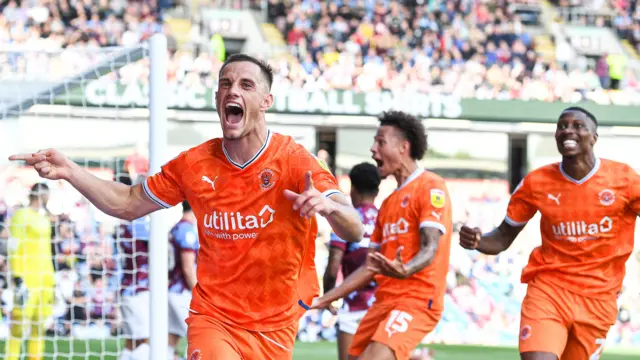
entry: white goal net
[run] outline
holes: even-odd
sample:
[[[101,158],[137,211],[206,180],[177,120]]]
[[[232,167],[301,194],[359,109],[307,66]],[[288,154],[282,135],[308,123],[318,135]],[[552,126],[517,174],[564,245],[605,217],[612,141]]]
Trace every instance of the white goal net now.
[[[135,226],[108,216],[98,210],[67,182],[40,179],[34,170],[21,163],[8,163],[7,156],[14,153],[32,152],[54,147],[94,174],[104,179],[135,183],[143,180],[148,170],[149,109],[136,107],[148,103],[149,51],[146,45],[135,48],[93,49],[70,48],[59,52],[31,52],[20,49],[3,50],[0,54],[0,303],[2,316],[0,322],[0,353],[4,359],[18,359],[42,355],[47,359],[118,359],[127,338],[123,332],[122,299],[138,289],[148,289],[147,262],[148,248],[145,243],[149,236],[148,226]],[[99,99],[118,97],[122,102],[109,101],[107,105]],[[33,186],[39,183],[47,184],[48,191]]]

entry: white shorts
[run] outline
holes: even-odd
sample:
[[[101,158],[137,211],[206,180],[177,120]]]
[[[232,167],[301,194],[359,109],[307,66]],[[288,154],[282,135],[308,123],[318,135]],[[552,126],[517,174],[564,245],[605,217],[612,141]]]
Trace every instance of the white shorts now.
[[[340,308],[338,312],[338,318],[337,322],[338,330],[341,332],[347,333],[352,335],[355,334],[358,327],[361,321],[367,312],[367,310],[353,311],[348,311],[344,308]]]
[[[189,310],[191,299],[191,293],[187,291],[180,293],[174,293],[170,292],[168,295],[169,305],[169,309],[168,326],[169,334],[185,337],[187,333],[187,327],[186,320],[189,315]]]
[[[123,333],[128,339],[139,340],[148,339],[150,335],[150,312],[149,308],[150,304],[149,295],[149,291],[143,291],[131,296],[122,296],[122,303],[121,310],[124,322]]]

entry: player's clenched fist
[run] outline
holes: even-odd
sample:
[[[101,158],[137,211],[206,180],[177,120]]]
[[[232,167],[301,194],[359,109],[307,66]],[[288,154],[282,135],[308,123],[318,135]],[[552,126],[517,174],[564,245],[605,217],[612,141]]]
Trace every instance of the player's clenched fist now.
[[[65,156],[61,153],[53,149],[46,149],[34,153],[11,155],[8,160],[15,161],[25,161],[27,166],[32,166],[38,173],[41,177],[52,180],[68,179],[71,172],[72,166],[73,163]]]
[[[333,202],[325,196],[313,186],[312,174],[309,170],[305,176],[305,188],[303,192],[299,194],[289,190],[285,190],[284,194],[287,199],[293,202],[293,209],[300,212],[300,215],[305,217],[310,218],[318,214],[322,216],[326,216],[330,214],[335,210]]]
[[[472,228],[465,226],[463,226],[460,231],[459,236],[460,245],[466,249],[474,250],[477,248],[482,236],[480,229],[476,228]]]

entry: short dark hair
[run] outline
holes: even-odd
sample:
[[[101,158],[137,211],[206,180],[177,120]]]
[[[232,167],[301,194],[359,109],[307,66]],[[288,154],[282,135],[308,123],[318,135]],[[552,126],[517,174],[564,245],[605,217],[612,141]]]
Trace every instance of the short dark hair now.
[[[410,154],[412,159],[417,160],[421,160],[427,150],[427,136],[425,128],[421,121],[414,116],[400,111],[388,111],[390,112],[385,112],[379,117],[380,125],[383,126],[391,126],[399,130],[410,144]]]
[[[186,200],[182,202],[183,212],[184,213],[188,212],[192,210],[192,208],[188,202]]]
[[[49,188],[47,184],[43,183],[36,183],[31,187],[30,192],[30,197],[35,198],[39,196],[43,192],[48,192]]]
[[[376,166],[372,164],[364,162],[356,165],[349,171],[349,176],[352,186],[359,192],[363,194],[376,196],[379,191],[379,186],[381,182],[381,178]]]
[[[235,54],[228,57],[225,61],[220,69],[219,73],[219,77],[221,77],[224,69],[228,65],[235,62],[250,62],[256,64],[260,69],[263,75],[267,81],[269,90],[271,89],[273,83],[274,73],[273,68],[266,62],[245,54]]]
[[[593,121],[597,129],[598,125],[598,122],[596,118],[592,113],[585,109],[581,107],[577,106],[572,106],[563,110],[562,114],[569,111],[576,111],[581,112],[588,118]]]

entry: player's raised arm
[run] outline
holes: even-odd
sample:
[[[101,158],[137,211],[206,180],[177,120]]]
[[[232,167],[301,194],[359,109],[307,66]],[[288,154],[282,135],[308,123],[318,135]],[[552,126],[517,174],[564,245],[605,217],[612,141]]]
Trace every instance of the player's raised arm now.
[[[477,250],[488,255],[496,255],[509,248],[515,239],[527,223],[535,214],[538,210],[536,205],[533,201],[532,180],[537,175],[529,174],[519,184],[511,196],[507,210],[507,214],[504,220],[497,228],[486,234],[482,234],[481,229],[462,226],[460,233],[460,243],[462,247],[466,249]]]
[[[361,221],[358,213],[347,201],[343,194],[336,190],[335,191],[329,190],[324,193],[320,192],[314,185],[314,183],[312,171],[307,171],[304,176],[305,185],[303,191],[299,194],[290,190],[285,190],[285,196],[288,200],[292,201],[294,210],[299,211],[301,216],[310,218],[318,214],[326,218],[337,236],[348,242],[360,242],[364,233],[364,227]]]
[[[346,241],[353,242],[360,242],[364,233],[364,227],[357,212],[347,201],[343,194],[337,193],[329,196],[328,200],[333,202],[334,211],[325,216],[337,235]]]
[[[480,230],[481,229],[463,226],[460,231],[460,243],[463,248],[472,250],[476,250],[488,255],[496,255],[508,249],[523,228],[523,226],[515,226],[511,225],[504,220],[499,226],[490,232],[483,235]]]
[[[157,210],[163,208],[145,195],[141,184],[130,186],[112,181],[102,180],[76,164],[61,153],[53,149],[47,149],[33,153],[13,155],[8,158],[12,161],[25,161],[27,166],[32,166],[41,177],[52,180],[66,180],[100,210],[109,215],[122,219],[131,220],[136,219]]]

